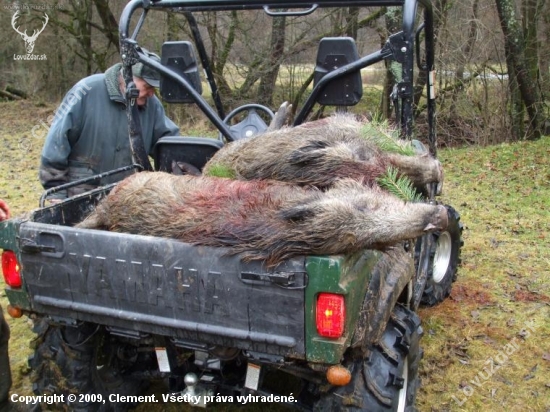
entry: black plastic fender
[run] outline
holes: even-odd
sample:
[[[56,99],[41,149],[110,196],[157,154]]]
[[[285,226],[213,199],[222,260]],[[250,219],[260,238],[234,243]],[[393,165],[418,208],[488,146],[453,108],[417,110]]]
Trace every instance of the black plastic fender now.
[[[351,346],[358,349],[364,354],[369,346],[378,342],[383,334],[391,313],[403,291],[415,274],[414,261],[410,253],[400,246],[395,247],[384,252],[382,257],[374,268],[373,273],[363,304],[360,317],[357,324]]]

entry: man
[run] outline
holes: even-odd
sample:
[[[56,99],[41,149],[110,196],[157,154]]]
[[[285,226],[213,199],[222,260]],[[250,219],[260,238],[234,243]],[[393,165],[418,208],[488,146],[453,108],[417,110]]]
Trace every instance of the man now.
[[[2,309],[0,306],[0,412],[8,411],[10,407],[8,396],[12,381],[11,380],[11,373],[9,361],[8,346],[8,342],[10,335],[9,327],[4,318]],[[10,212],[8,206],[4,201],[0,199],[0,222],[10,218]]]
[[[92,75],[78,82],[66,95],[56,113],[43,148],[39,173],[40,182],[46,189],[128,165],[133,163],[130,145],[126,112],[125,85],[122,75],[122,63],[117,63],[102,74]],[[161,103],[155,95],[155,88],[159,86],[160,73],[140,63],[133,65],[133,79],[140,95],[134,100],[139,109],[139,115],[145,149],[150,154],[159,137],[179,134],[179,129],[166,115]],[[96,182],[53,194],[52,198],[62,199],[86,191],[100,184]],[[101,185],[120,180],[131,172],[103,178]],[[156,55],[149,53],[149,57],[161,61]]]

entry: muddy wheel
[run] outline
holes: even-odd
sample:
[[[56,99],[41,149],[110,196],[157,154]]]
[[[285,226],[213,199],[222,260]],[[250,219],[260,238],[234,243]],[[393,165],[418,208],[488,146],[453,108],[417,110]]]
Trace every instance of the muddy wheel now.
[[[418,368],[422,353],[419,343],[422,332],[418,316],[413,312],[401,306],[396,306],[379,343],[370,348],[370,355],[365,359],[352,362],[348,367],[352,374],[352,380],[347,386],[335,388],[323,395],[314,406],[314,411],[341,411],[398,412],[415,411],[414,406],[417,390],[419,386]]]
[[[35,352],[28,360],[32,371],[33,392],[38,395],[49,394],[65,395],[63,404],[56,404],[57,408],[68,411],[125,411],[133,404],[109,402],[109,394],[130,395],[138,395],[145,388],[141,380],[130,377],[128,371],[135,362],[137,356],[132,359],[132,349],[123,343],[117,342],[99,325],[85,323],[77,327],[51,326],[43,319],[35,322],[35,330],[38,334]],[[69,394],[74,394],[80,402],[69,402],[67,398]],[[52,405],[42,405],[48,410]],[[122,351],[127,357],[121,356]]]
[[[445,231],[437,231],[432,234],[433,238],[432,249],[430,252],[430,261],[428,269],[428,276],[420,304],[427,306],[433,306],[441,302],[447,298],[451,291],[453,282],[457,280],[457,273],[461,260],[461,251],[463,244],[462,236],[463,226],[460,220],[460,214],[452,207],[446,204],[449,225]],[[416,246],[417,262],[420,252],[420,241],[418,241]]]

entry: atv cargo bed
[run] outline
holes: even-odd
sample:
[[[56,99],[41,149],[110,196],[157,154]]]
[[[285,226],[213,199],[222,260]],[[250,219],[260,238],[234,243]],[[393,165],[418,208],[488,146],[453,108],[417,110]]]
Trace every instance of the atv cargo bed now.
[[[194,246],[174,240],[60,226],[25,221],[20,227],[22,263],[25,269],[25,282],[34,304],[34,310],[61,319],[65,317],[100,323],[131,333],[135,326],[139,331],[171,336],[188,341],[220,345],[281,355],[304,354],[304,316],[305,258],[297,258],[287,261],[268,273],[260,262],[242,263],[238,256],[228,256],[226,249]]]

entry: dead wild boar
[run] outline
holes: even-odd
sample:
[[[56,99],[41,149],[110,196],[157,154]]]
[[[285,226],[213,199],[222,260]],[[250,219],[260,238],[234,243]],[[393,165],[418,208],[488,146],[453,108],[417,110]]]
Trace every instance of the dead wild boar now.
[[[177,239],[191,244],[226,247],[230,248],[232,253],[241,253],[244,260],[265,260],[270,267],[295,255],[321,255],[344,254],[368,248],[383,250],[403,240],[415,238],[428,231],[445,229],[447,222],[447,213],[445,207],[419,203],[406,203],[378,188],[370,188],[350,179],[341,180],[325,191],[314,188],[305,188],[278,182],[258,181],[245,181],[189,175],[177,176],[160,172],[142,172],[131,176],[119,183],[88,218],[77,226],[83,228],[104,229],[113,231]]]
[[[442,182],[443,174],[440,162],[428,154],[417,154],[409,143],[392,137],[390,133],[379,133],[386,138],[378,141],[376,133],[368,135],[364,132],[368,124],[357,121],[354,116],[339,114],[321,120],[309,122],[295,127],[285,127],[246,139],[231,142],[219,150],[206,165],[203,172],[206,175],[232,177],[240,180],[269,179],[293,183],[299,185],[311,185],[323,189],[331,186],[341,178],[350,178],[371,185],[391,167],[396,168],[401,175],[407,175],[416,188],[424,188],[427,183]],[[410,154],[399,154],[405,151],[394,149],[407,147]],[[391,143],[392,151],[379,142]]]

